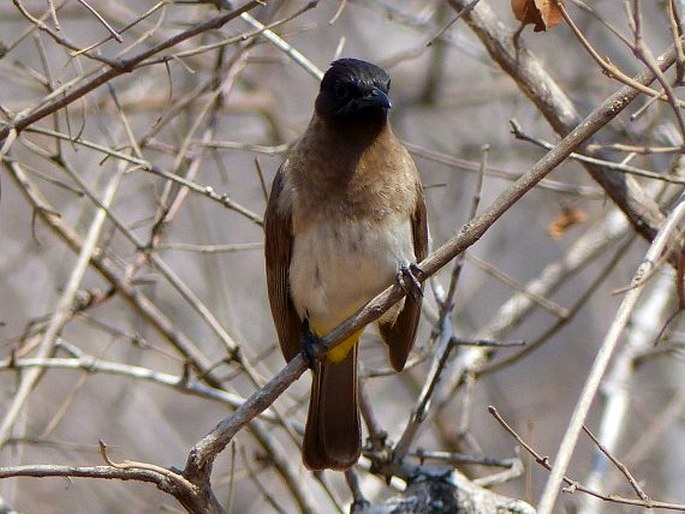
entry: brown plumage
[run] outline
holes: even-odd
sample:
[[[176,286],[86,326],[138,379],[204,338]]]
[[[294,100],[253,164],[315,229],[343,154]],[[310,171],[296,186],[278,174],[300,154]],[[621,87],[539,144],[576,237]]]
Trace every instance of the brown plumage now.
[[[269,300],[282,352],[289,362],[313,336],[323,336],[396,280],[411,264],[426,258],[428,242],[425,203],[419,176],[412,158],[393,133],[387,121],[389,77],[381,68],[357,59],[341,59],[333,63],[323,78],[312,118],[306,131],[290,152],[275,176],[265,216],[265,254]],[[357,401],[357,349],[360,332],[330,352],[322,361],[315,364],[311,398],[303,445],[303,461],[309,469],[347,469],[358,460],[361,450],[361,431]],[[387,345],[394,370],[402,370],[414,341],[421,310],[421,294],[410,294],[382,316],[378,322],[380,334]]]

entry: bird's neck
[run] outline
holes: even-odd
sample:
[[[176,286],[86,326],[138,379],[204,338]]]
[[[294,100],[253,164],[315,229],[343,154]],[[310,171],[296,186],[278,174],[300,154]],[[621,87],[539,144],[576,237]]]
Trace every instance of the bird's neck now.
[[[324,129],[332,139],[342,139],[348,144],[370,145],[378,137],[385,131],[389,130],[387,115],[387,111],[380,109],[369,109],[358,112],[352,117],[338,117],[331,119],[319,118]]]
[[[328,153],[322,162],[329,162],[332,166],[331,170],[340,178],[348,172],[353,172],[357,167],[362,156],[381,140],[394,137],[387,121],[387,116],[385,112],[371,111],[362,115],[361,113],[353,118],[329,120],[314,116],[307,131],[307,137],[311,137],[311,148],[321,149]]]

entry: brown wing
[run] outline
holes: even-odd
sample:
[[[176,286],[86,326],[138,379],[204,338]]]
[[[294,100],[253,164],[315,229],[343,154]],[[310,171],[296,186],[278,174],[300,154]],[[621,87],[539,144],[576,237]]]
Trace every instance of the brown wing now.
[[[292,244],[292,219],[289,202],[284,201],[284,188],[285,176],[282,164],[275,176],[265,214],[265,259],[268,294],[271,310],[281,349],[286,361],[290,361],[301,351],[300,344],[301,326],[302,322],[297,314],[289,292],[289,269],[291,260]]]
[[[396,371],[401,371],[404,367],[415,338],[421,312],[422,298],[415,299],[409,294],[405,299],[404,306],[394,323],[383,324],[379,325],[380,334],[388,346],[391,364]],[[423,189],[420,183],[417,183],[417,196],[415,208],[411,219],[414,250],[418,263],[427,257],[428,250],[428,238],[426,208]]]

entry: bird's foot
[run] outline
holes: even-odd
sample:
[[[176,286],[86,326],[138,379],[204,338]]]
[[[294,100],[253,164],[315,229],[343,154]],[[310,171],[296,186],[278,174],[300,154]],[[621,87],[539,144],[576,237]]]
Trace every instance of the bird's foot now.
[[[313,370],[315,369],[317,362],[317,347],[321,344],[319,339],[313,332],[310,327],[308,319],[304,318],[302,326],[301,343],[303,357],[309,368]]]
[[[417,300],[424,296],[421,284],[416,277],[424,273],[423,272],[416,263],[412,263],[408,265],[401,265],[397,274],[397,282],[404,292],[415,300]]]

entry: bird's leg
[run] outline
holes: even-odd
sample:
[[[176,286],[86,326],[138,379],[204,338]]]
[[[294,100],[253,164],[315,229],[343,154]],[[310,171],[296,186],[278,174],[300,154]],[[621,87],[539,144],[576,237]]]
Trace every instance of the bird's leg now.
[[[403,264],[401,265],[397,274],[397,281],[399,285],[407,295],[411,296],[415,300],[417,300],[423,296],[423,292],[421,284],[416,277],[419,275],[424,273],[415,262],[408,265]]]
[[[309,324],[308,318],[305,318],[302,323],[301,344],[303,357],[309,368],[313,370],[315,369],[317,362],[316,356],[317,352],[317,346],[321,344],[319,339],[312,331]]]

